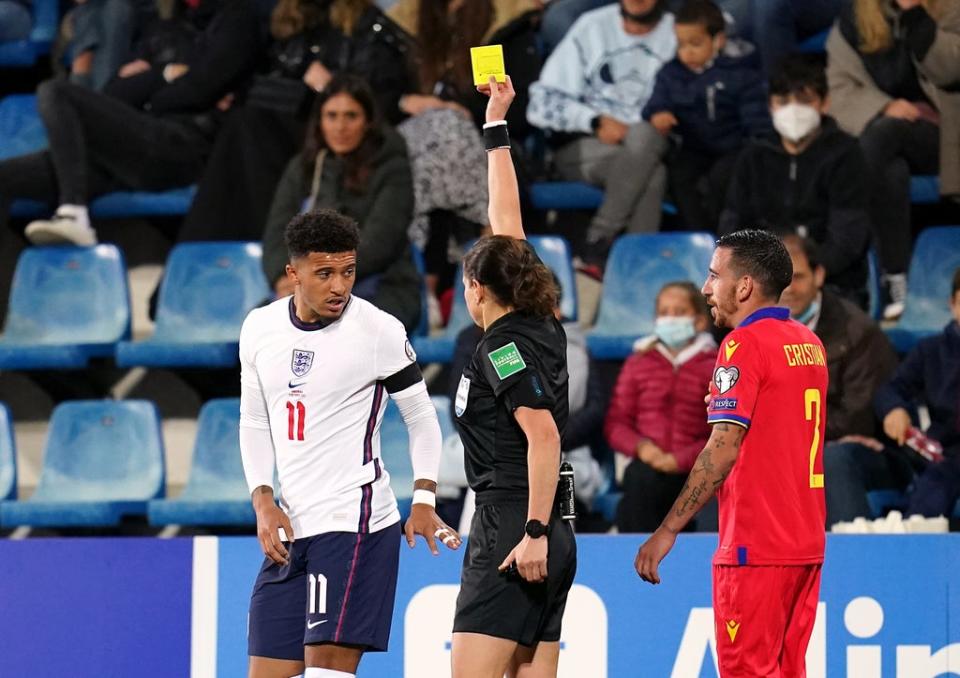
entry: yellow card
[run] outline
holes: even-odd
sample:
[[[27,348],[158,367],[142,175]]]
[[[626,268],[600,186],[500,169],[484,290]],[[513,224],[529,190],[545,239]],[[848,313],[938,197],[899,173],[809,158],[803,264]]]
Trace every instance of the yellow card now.
[[[492,74],[498,82],[506,82],[506,76],[502,44],[489,46],[473,47],[470,50],[475,85],[487,84]]]

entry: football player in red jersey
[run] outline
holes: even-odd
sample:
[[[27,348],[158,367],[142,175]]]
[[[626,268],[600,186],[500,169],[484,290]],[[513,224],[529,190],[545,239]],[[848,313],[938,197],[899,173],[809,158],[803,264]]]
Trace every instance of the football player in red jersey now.
[[[746,230],[723,236],[717,243],[704,289],[716,325],[733,329],[720,347],[710,391],[708,417],[713,430],[670,514],[639,550],[634,564],[643,581],[659,583],[658,566],[674,544],[677,535],[715,493],[720,507],[720,543],[713,561],[713,597],[720,674],[723,678],[769,676],[788,678],[805,676],[805,653],[815,620],[825,541],[825,509],[822,454],[828,377],[824,346],[809,328],[790,319],[788,309],[777,305],[781,292],[792,282],[791,258],[778,237],[766,231]]]

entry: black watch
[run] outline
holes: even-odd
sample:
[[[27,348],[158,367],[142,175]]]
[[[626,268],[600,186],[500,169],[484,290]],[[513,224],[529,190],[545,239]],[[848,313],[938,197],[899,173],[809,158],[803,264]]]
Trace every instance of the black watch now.
[[[549,526],[536,519],[533,519],[526,522],[525,527],[525,533],[532,538],[535,539],[546,536],[549,536],[550,530]]]

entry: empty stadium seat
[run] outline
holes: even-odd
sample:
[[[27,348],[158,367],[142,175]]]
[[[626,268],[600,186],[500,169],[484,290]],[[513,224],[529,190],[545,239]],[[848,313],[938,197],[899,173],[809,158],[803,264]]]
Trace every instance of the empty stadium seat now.
[[[908,352],[921,338],[940,332],[951,319],[949,308],[951,282],[954,271],[960,267],[960,226],[929,227],[921,233],[916,241],[908,273],[908,293],[905,310],[895,327],[887,330],[889,338],[899,352]]]
[[[458,267],[454,280],[453,303],[450,318],[442,334],[430,337],[414,337],[412,341],[419,362],[423,364],[436,363],[447,363],[451,360],[455,345],[457,335],[473,322],[466,307],[462,277],[462,268]],[[576,283],[571,256],[570,247],[566,240],[558,236],[531,236],[527,239],[534,247],[542,261],[556,273],[562,285],[561,311],[566,318],[577,319]]]
[[[256,520],[244,474],[239,446],[239,398],[209,400],[200,411],[189,480],[182,494],[175,499],[150,501],[148,507],[149,523],[156,525],[256,525]]]
[[[380,429],[380,443],[381,457],[384,467],[389,474],[391,487],[401,507],[401,514],[405,516],[409,513],[410,500],[412,499],[414,478],[409,449],[409,441],[406,427],[398,408],[392,400],[388,404]],[[449,398],[434,396],[432,400],[437,411],[443,438],[456,433],[449,415],[450,405]]]
[[[69,401],[56,407],[51,418],[40,478],[35,492],[28,500],[0,502],[0,526],[66,527],[75,526],[117,526],[126,515],[145,515],[149,499],[163,497],[165,477],[164,458],[159,415],[153,403],[145,401]]]
[[[117,342],[130,337],[130,311],[126,272],[122,253],[113,245],[99,245],[89,248],[65,247],[28,248],[21,253],[15,271],[4,333],[0,337],[0,369],[80,368],[86,366],[91,358],[112,356]]]
[[[633,344],[637,338],[652,333],[655,319],[655,298],[661,287],[668,282],[686,280],[691,281],[699,287],[706,278],[714,246],[714,237],[706,233],[662,233],[622,236],[615,243],[610,254],[604,276],[604,283],[596,325],[587,338],[588,349],[593,356],[600,359],[623,359],[631,353]]]
[[[7,96],[0,101],[0,160],[36,152],[45,148],[47,144],[46,131],[37,111],[35,94],[25,95],[20,94]]]
[[[532,183],[529,190],[530,202],[534,209],[546,211],[551,210],[563,211],[572,210],[595,210],[599,208],[603,200],[604,194],[603,189],[585,182],[565,181],[543,181]],[[677,214],[677,209],[672,203],[663,202],[663,213],[670,214]]]
[[[174,248],[167,261],[159,294],[154,335],[145,341],[119,343],[115,356],[119,366],[178,367],[230,367],[237,364],[240,328],[248,312],[269,297],[271,292],[261,268],[262,249],[260,243],[185,243]]]
[[[0,43],[0,68],[20,67],[28,68],[34,65],[38,58],[48,53],[57,33],[59,18],[59,4],[57,0],[32,0],[33,28],[29,37],[24,40],[5,42]]]
[[[16,499],[17,489],[16,452],[12,418],[6,404],[0,403],[0,501]]]

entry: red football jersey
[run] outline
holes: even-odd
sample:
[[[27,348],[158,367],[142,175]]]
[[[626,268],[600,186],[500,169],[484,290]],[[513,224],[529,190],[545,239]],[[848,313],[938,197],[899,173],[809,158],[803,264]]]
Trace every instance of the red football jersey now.
[[[720,540],[714,563],[725,565],[781,565],[822,563],[825,544],[825,509],[823,460],[828,374],[824,345],[808,327],[789,319],[788,309],[770,306],[756,311],[727,336],[720,349],[712,380],[708,420],[711,424],[726,422],[747,428],[736,464],[718,492]]]

